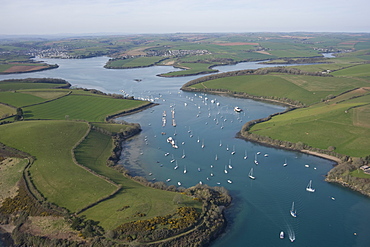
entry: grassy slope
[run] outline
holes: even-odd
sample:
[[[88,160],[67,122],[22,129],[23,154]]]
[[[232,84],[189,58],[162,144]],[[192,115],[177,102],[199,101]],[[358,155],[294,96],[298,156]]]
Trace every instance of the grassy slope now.
[[[297,100],[309,105],[319,102],[329,95],[337,95],[351,88],[365,86],[368,84],[362,81],[346,78],[322,77],[285,74],[269,74],[267,75],[250,75],[230,77],[222,78],[208,81],[191,86],[195,88],[207,88],[222,89],[239,92],[243,92],[257,96],[276,96],[281,98],[285,97],[290,99]]]
[[[67,208],[72,211],[79,209],[109,194],[115,190],[114,186],[79,167],[73,163],[71,153],[72,148],[81,138],[87,132],[88,124],[81,122],[57,121],[25,121],[0,126],[1,135],[0,141],[8,146],[13,147],[26,152],[36,157],[36,161],[30,168],[32,178],[36,186],[48,200],[59,205]]]
[[[149,103],[143,101],[119,99],[115,99],[103,96],[93,95],[95,96],[86,96],[73,94],[48,103],[24,108],[25,118],[30,119],[82,119],[93,122],[103,122],[107,115],[118,113],[118,112],[138,107]]]
[[[12,159],[7,159],[1,162],[0,163],[0,179],[1,183],[0,198],[0,202],[5,199],[5,198],[14,196],[16,193],[17,188],[17,184],[20,179],[22,175],[22,172],[27,163],[27,159],[14,158],[10,158]]]
[[[93,130],[81,144],[76,151],[76,157],[78,161],[98,173],[110,178],[115,182],[123,185],[123,190],[114,197],[95,206],[81,213],[89,218],[100,221],[102,226],[107,229],[112,229],[125,222],[139,220],[134,216],[136,212],[145,213],[145,217],[139,219],[145,219],[152,218],[159,215],[164,215],[168,213],[174,212],[177,207],[184,205],[191,205],[201,208],[201,204],[190,199],[189,197],[183,196],[183,200],[184,204],[175,204],[172,202],[174,197],[180,194],[146,187],[136,182],[125,177],[115,170],[106,166],[105,163],[112,149],[112,142],[110,137],[101,133]],[[119,211],[123,206],[131,206],[128,209]]]
[[[355,109],[347,110],[351,107],[370,103],[370,95],[363,97],[338,103],[328,104],[323,103],[313,106],[296,110],[285,114],[273,117],[270,121],[258,124],[252,127],[250,131],[257,134],[270,137],[276,139],[294,142],[302,142],[314,147],[326,149],[330,146],[336,147],[336,152],[356,157],[364,157],[370,154],[368,148],[370,137],[370,132],[368,127],[356,126],[353,118]],[[367,121],[370,121],[370,115],[367,115]]]

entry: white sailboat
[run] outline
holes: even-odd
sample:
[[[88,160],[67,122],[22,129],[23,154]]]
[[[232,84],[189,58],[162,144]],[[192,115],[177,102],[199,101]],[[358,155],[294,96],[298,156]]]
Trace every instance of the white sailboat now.
[[[172,163],[175,162],[174,155],[172,153],[172,158],[170,162]]]
[[[295,218],[296,216],[297,218],[297,214],[295,209],[294,208],[294,202],[292,202],[292,207],[290,211],[291,216]]]
[[[222,141],[220,139],[220,143],[219,145],[221,148],[222,145]]]
[[[224,173],[227,174],[228,173],[226,165],[225,166]]]
[[[174,168],[175,170],[178,169],[178,164],[176,159],[176,164]]]
[[[287,160],[285,158],[285,163],[283,165],[284,167],[288,165]]]
[[[254,180],[255,178],[253,175],[253,169],[252,167],[248,175],[249,178]]]
[[[315,189],[312,188],[312,180],[310,180],[306,188],[306,191],[311,192],[315,192]]]
[[[257,160],[257,155],[255,154],[254,164],[255,163],[257,166],[259,164]]]
[[[245,149],[245,156],[242,158],[247,159],[248,158],[247,151]]]
[[[186,166],[184,166],[184,170],[183,173],[186,174],[187,173]]]
[[[228,164],[229,169],[232,169],[233,168],[231,164],[231,159],[229,159],[229,166]]]
[[[235,145],[233,145],[233,151],[231,153],[233,156],[235,153]]]
[[[183,160],[185,157],[185,151],[183,149],[183,155],[181,157]]]
[[[215,160],[218,160],[218,157],[216,153]]]
[[[202,146],[200,147],[204,148],[205,147],[204,142],[204,138],[202,141]]]

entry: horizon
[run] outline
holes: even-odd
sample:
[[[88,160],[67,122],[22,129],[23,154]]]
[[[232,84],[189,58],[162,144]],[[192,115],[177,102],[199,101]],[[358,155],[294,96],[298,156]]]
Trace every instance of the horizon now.
[[[0,26],[0,35],[30,35],[34,36],[53,35],[89,35],[99,33],[109,33],[125,35],[150,34],[199,33],[253,33],[257,32],[284,33],[301,32],[366,33],[370,32],[370,17],[367,12],[370,6],[370,2],[366,0],[355,0],[350,2],[342,0],[338,1],[330,0],[323,1],[315,0],[307,1],[283,0],[278,2],[271,0],[266,0],[257,2],[250,0],[207,0],[200,2],[196,0],[181,1],[177,0],[160,0],[154,1],[142,0],[67,0],[62,2],[54,0],[5,0],[0,11],[0,22],[8,24]]]

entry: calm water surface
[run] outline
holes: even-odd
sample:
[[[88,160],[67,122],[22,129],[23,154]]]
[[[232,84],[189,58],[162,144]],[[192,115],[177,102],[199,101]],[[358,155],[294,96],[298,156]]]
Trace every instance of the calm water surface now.
[[[155,75],[176,70],[171,67],[155,67],[125,70],[110,70],[102,68],[108,58],[101,57],[81,60],[67,60],[45,59],[47,63],[56,63],[60,65],[58,69],[40,72],[14,75],[1,75],[0,79],[12,78],[45,77],[62,78],[67,80],[74,86],[94,88],[111,93],[118,93],[122,90],[138,98],[151,99],[160,105],[142,112],[122,118],[127,121],[141,123],[143,132],[125,144],[121,162],[135,174],[145,176],[148,180],[161,181],[171,184],[187,187],[200,183],[226,187],[233,197],[233,205],[226,211],[229,223],[225,234],[212,243],[212,247],[231,246],[285,246],[289,245],[302,246],[370,246],[370,214],[370,202],[368,198],[344,188],[324,182],[324,175],[331,169],[333,162],[312,156],[258,145],[234,138],[245,122],[267,116],[273,113],[283,111],[283,107],[250,100],[211,95],[182,92],[178,90],[184,83],[197,77],[162,78]],[[236,65],[217,67],[221,72],[262,67],[255,63],[242,63]],[[179,148],[174,149],[165,139],[171,135]],[[294,201],[298,216],[294,219],[289,212]],[[311,179],[315,193],[306,192],[306,186]],[[252,167],[256,180],[247,178]],[[233,111],[235,106],[242,108],[244,112],[238,113]],[[280,230],[285,232],[285,239],[279,239]],[[288,236],[295,237],[294,243],[290,243]],[[177,126],[172,126],[173,115]],[[165,126],[162,118],[166,119]]]

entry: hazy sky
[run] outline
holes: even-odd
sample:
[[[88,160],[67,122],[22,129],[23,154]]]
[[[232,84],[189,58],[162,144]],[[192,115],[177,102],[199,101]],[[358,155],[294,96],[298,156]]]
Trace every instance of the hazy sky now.
[[[359,32],[370,32],[370,0],[364,0],[230,0],[1,0],[0,17],[0,34],[59,34],[70,33],[74,34],[106,32],[123,33],[164,33],[187,32],[252,32],[279,31],[283,32],[304,31]]]

